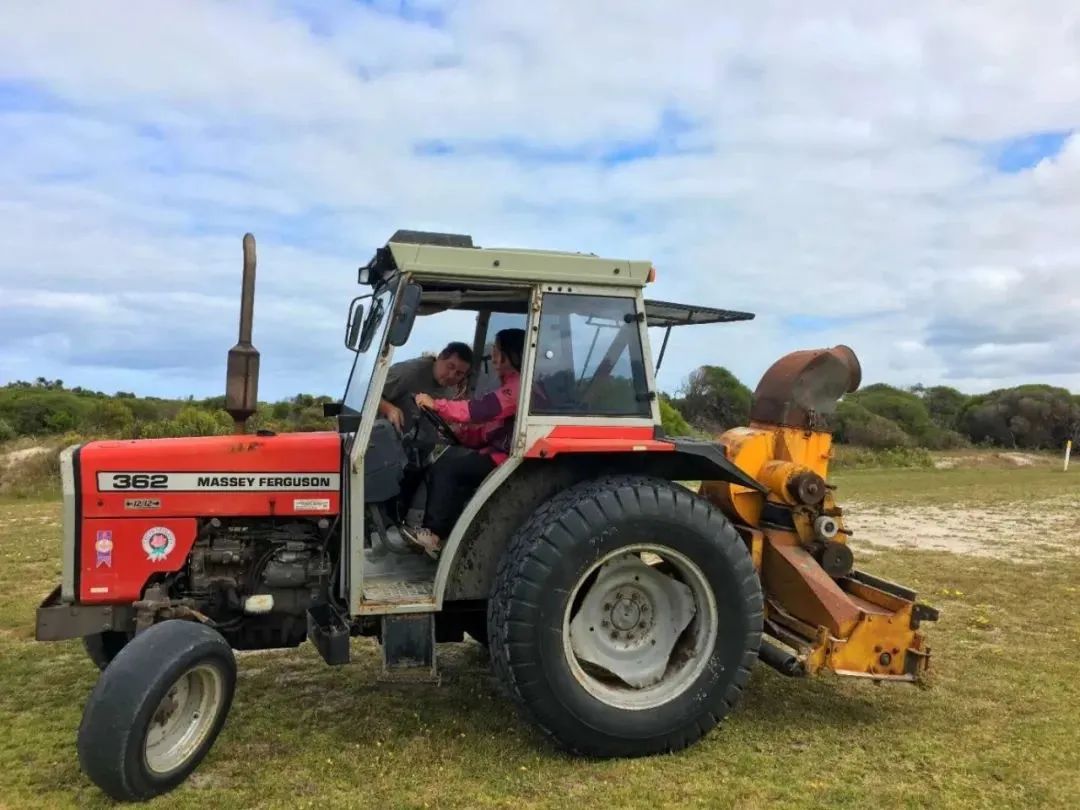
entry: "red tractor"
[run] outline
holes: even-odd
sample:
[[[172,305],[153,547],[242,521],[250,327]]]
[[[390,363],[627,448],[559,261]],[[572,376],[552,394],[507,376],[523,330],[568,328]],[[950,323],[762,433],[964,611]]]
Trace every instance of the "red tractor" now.
[[[565,749],[589,756],[637,756],[681,749],[703,736],[736,705],[757,659],[788,675],[810,675],[822,669],[876,680],[916,681],[929,663],[919,621],[937,618],[909,589],[855,570],[841,511],[826,480],[831,438],[825,420],[841,396],[859,386],[859,363],[846,347],[791,354],[767,371],[755,395],[750,424],[709,442],[665,436],[654,375],[675,326],[745,320],[750,314],[647,300],[643,290],[656,274],[650,263],[566,253],[477,248],[467,236],[398,231],[358,273],[367,291],[350,306],[344,343],[356,356],[342,400],[326,410],[339,422],[335,432],[275,435],[243,428],[256,407],[258,354],[251,345],[255,241],[246,236],[240,343],[229,353],[227,407],[239,426],[237,436],[91,442],[63,453],[62,580],[37,611],[38,640],[81,637],[102,674],[85,707],[77,745],[82,768],[105,792],[119,799],[146,799],[179,785],[204,757],[227,719],[237,678],[233,650],[295,647],[308,639],[329,665],[349,663],[351,636],[377,636],[386,677],[410,674],[437,680],[436,643],[472,637],[489,648],[496,674],[527,720]],[[408,341],[415,318],[453,309],[476,312],[474,355],[486,358],[500,329],[525,330],[513,419],[507,423],[505,458],[478,483],[436,555],[423,554],[404,538],[422,516],[424,474],[444,447],[462,436],[434,412],[419,408],[412,423],[431,425],[441,438],[434,451],[420,440],[419,427],[402,432],[379,416],[380,399],[395,350]],[[469,397],[499,387],[491,367],[480,364],[468,380]],[[648,328],[666,330],[655,366],[651,355]],[[698,492],[680,482],[703,482]]]

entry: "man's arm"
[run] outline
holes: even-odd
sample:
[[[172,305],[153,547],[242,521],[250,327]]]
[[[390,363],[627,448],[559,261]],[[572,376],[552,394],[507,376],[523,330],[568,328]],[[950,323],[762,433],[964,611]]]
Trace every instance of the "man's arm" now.
[[[401,409],[395,405],[389,400],[398,398],[401,392],[403,364],[399,363],[391,366],[388,370],[381,398],[378,407],[378,413],[392,423],[400,433],[404,428],[404,415]]]

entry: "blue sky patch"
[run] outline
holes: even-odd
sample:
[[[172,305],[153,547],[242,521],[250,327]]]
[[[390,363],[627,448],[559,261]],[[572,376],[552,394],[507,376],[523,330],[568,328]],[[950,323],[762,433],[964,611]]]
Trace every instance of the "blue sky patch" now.
[[[67,109],[68,105],[38,87],[34,83],[16,80],[6,80],[0,79],[0,112],[55,112]]]
[[[446,16],[443,10],[421,3],[411,2],[407,0],[356,0],[359,4],[370,8],[375,11],[396,16],[408,22],[423,24],[433,28],[443,28],[446,24]]]
[[[505,138],[486,140],[458,139],[429,139],[417,142],[412,149],[417,156],[443,158],[463,156],[505,158],[521,163],[580,164],[590,163],[611,166],[663,156],[699,153],[706,151],[703,147],[686,145],[682,139],[694,131],[696,124],[688,117],[674,110],[668,109],[663,111],[654,131],[639,138],[629,139],[616,138],[565,145],[553,146],[517,138]]]
[[[812,314],[795,314],[782,317],[782,321],[786,329],[799,332],[819,332],[848,325],[866,317],[865,315],[825,316]]]
[[[1016,173],[1034,168],[1044,159],[1055,157],[1061,150],[1067,140],[1072,134],[1074,130],[1060,130],[1033,133],[1000,140],[990,146],[988,156],[995,168],[1004,173]]]

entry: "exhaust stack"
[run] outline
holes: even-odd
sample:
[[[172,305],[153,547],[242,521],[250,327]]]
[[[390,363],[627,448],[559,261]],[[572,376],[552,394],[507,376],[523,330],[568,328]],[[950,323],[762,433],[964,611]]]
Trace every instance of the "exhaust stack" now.
[[[243,274],[238,343],[228,351],[225,409],[234,420],[235,434],[245,434],[247,419],[255,413],[257,408],[257,391],[259,371],[259,352],[252,344],[252,330],[256,261],[255,240],[251,232],[243,236]]]

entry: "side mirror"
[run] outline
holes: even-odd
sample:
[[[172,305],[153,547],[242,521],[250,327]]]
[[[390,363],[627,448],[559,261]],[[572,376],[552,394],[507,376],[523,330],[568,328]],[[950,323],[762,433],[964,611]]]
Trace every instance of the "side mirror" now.
[[[422,285],[411,281],[401,291],[396,315],[389,328],[388,337],[388,344],[397,347],[404,345],[407,341],[411,332],[419,307],[422,295]]]
[[[342,402],[327,402],[323,404],[323,416],[329,418],[337,417],[342,413]]]
[[[362,327],[364,322],[364,308],[363,304],[359,303],[360,299],[356,298],[351,304],[346,326],[345,347],[353,351],[357,351]]]

